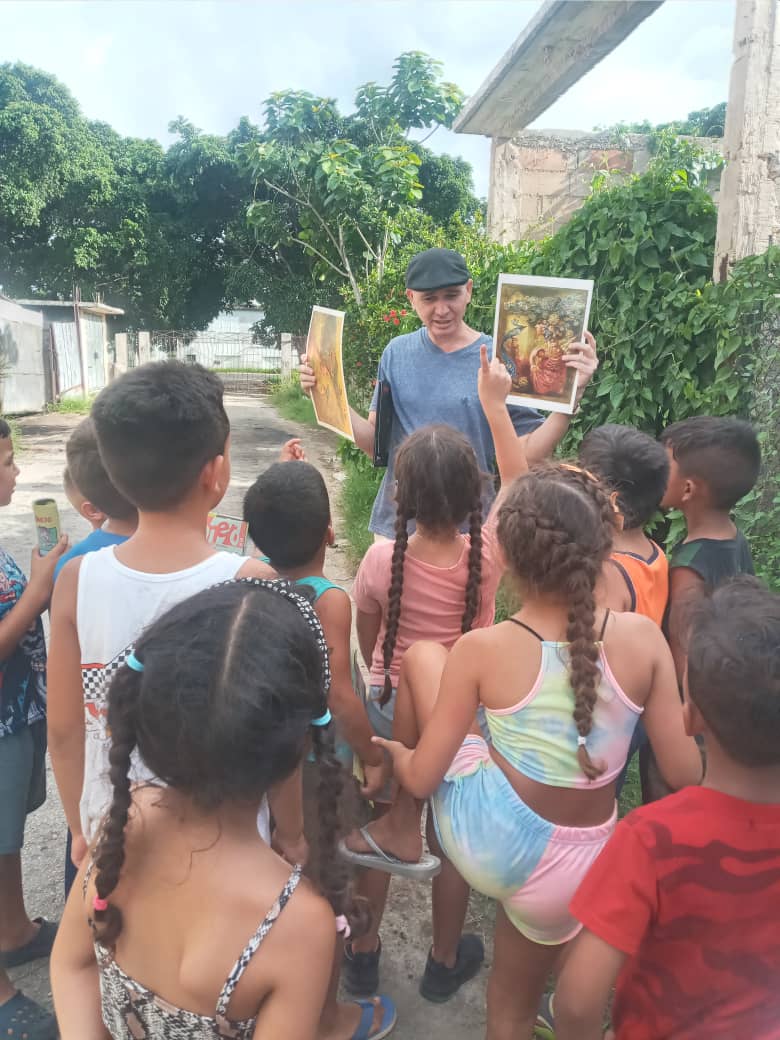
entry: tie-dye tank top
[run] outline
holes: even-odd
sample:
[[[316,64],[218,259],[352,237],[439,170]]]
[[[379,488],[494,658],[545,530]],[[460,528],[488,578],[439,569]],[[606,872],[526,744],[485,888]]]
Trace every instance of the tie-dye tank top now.
[[[486,722],[494,747],[511,765],[528,778],[548,786],[566,788],[599,788],[613,782],[624,768],[634,728],[644,709],[631,702],[614,677],[605,656],[602,642],[598,643],[600,677],[590,733],[587,738],[587,750],[593,762],[605,766],[604,773],[590,782],[580,768],[577,757],[578,733],[573,717],[574,698],[569,675],[568,643],[545,641],[534,631],[520,622],[516,622],[540,639],[542,650],[540,671],[530,692],[514,706],[501,709],[485,709]]]

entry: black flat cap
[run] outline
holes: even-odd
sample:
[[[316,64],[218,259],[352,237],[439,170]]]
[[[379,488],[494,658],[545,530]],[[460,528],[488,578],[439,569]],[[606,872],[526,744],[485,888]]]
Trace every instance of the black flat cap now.
[[[431,291],[447,287],[465,284],[471,277],[463,257],[457,251],[441,248],[431,248],[414,256],[408,265],[406,273],[406,288],[417,291]]]

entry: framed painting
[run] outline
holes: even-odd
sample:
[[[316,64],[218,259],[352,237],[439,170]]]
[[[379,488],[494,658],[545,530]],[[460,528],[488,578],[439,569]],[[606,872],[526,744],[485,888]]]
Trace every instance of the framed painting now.
[[[499,276],[492,351],[506,366],[512,378],[512,390],[507,402],[533,408],[570,414],[574,411],[576,391],[576,371],[567,367],[563,359],[571,342],[583,340],[587,327],[594,283],[588,280],[563,279],[503,274]]]

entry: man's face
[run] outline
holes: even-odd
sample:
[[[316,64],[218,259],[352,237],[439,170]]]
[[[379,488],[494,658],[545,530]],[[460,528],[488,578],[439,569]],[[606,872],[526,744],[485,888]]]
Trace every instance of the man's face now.
[[[427,291],[407,290],[407,296],[417,315],[435,339],[436,334],[445,336],[453,333],[459,329],[463,321],[466,309],[471,299],[473,283],[470,279],[466,284]]]

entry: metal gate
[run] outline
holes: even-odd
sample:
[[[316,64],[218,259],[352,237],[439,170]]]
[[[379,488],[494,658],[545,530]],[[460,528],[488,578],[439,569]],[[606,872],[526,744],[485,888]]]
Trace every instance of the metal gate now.
[[[128,335],[128,366],[132,367],[146,361],[161,361],[175,359],[190,364],[200,364],[219,375],[223,382],[227,393],[247,395],[266,395],[281,378],[281,349],[259,343],[251,332],[207,331],[196,334],[166,331]],[[146,338],[148,334],[148,355],[146,355]]]

